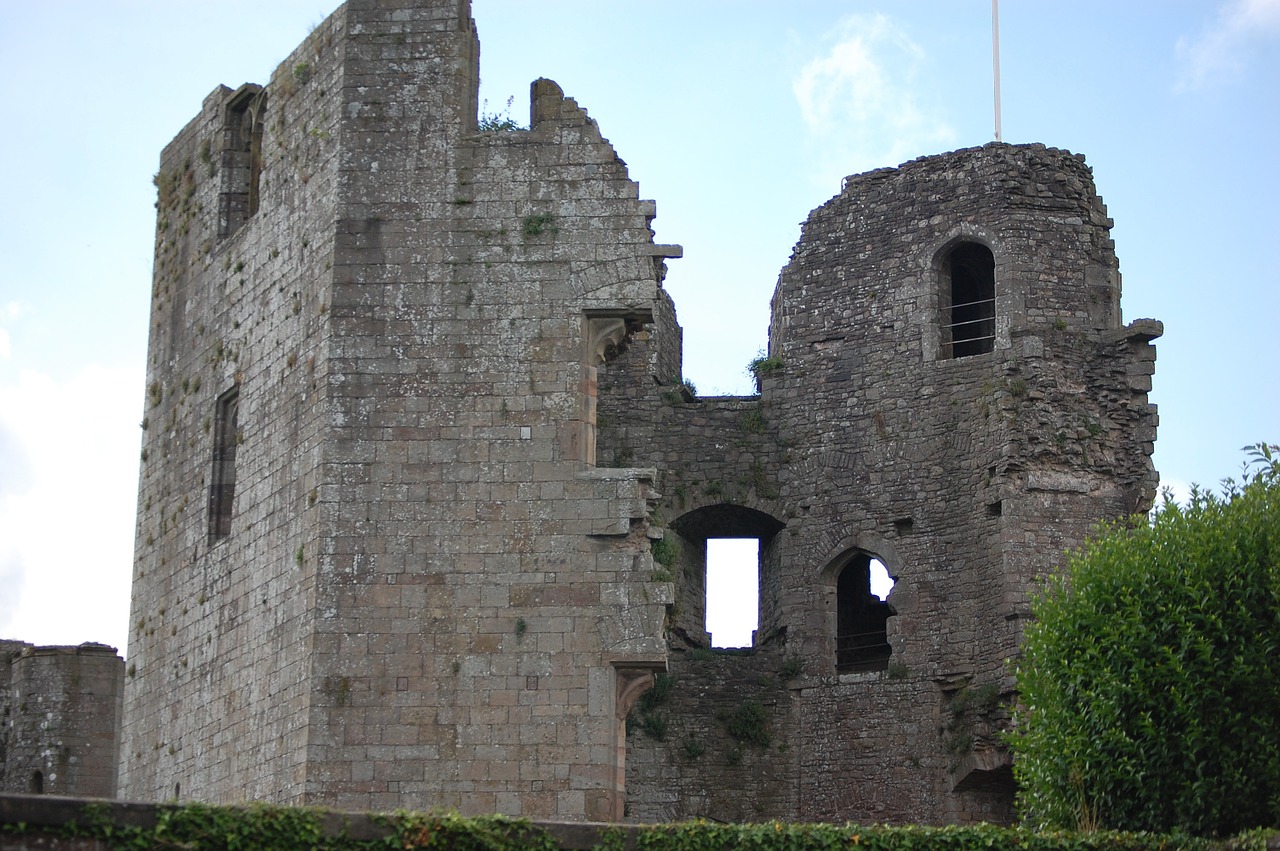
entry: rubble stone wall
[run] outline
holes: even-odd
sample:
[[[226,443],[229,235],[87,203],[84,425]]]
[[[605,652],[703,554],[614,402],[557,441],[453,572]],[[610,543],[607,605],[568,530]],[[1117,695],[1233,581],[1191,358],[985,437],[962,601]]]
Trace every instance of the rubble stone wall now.
[[[124,663],[113,648],[91,642],[77,646],[33,646],[24,642],[4,641],[0,645],[0,710],[3,714],[3,727],[0,731],[0,790],[8,792],[106,797],[115,796]]]
[[[642,351],[608,375],[600,406],[610,425],[603,447],[660,469],[664,513],[684,544],[741,534],[761,538],[759,617],[753,657],[688,662],[706,636],[678,612],[673,616],[671,672],[683,680],[664,712],[673,740],[633,734],[628,789],[631,816],[644,821],[731,812],[771,813],[786,799],[792,818],[936,823],[1011,819],[1012,779],[998,732],[1007,725],[1013,685],[1011,671],[1033,583],[1096,525],[1149,507],[1156,483],[1150,460],[1157,416],[1147,400],[1159,322],[1120,323],[1120,279],[1106,214],[1082,157],[1046,147],[990,144],[848,178],[841,194],[812,213],[774,295],[768,367],[760,372],[760,397],[740,400],[677,398],[642,371]],[[772,713],[774,736],[786,755],[769,752],[769,772],[786,796],[759,787],[760,772],[726,772],[722,764],[682,758],[682,730],[704,730],[707,707],[756,698],[760,681],[784,669],[804,671],[789,681],[790,710]],[[847,563],[863,556],[881,560],[895,580],[885,632],[887,657],[873,670],[841,669],[838,578]],[[986,352],[950,356],[950,254],[966,242],[985,246],[994,260],[993,338]],[[699,615],[706,561],[692,558],[674,575],[680,604]],[[750,435],[735,433],[729,412],[758,410]]]

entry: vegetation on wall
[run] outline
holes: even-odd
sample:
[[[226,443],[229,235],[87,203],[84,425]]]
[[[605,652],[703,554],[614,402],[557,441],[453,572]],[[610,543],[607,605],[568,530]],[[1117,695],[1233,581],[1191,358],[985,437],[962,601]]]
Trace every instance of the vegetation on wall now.
[[[747,373],[755,379],[783,370],[784,362],[780,357],[767,355],[763,350],[747,365]]]
[[[1034,605],[1035,622],[1028,628],[1017,680],[1023,703],[1014,737],[1020,808],[1030,825],[1048,828],[1102,827],[1226,836],[1251,827],[1280,825],[1280,646],[1280,460],[1275,446],[1248,447],[1253,460],[1240,482],[1224,481],[1222,496],[1196,489],[1185,507],[1166,499],[1147,522],[1113,527],[1071,559],[1064,572],[1049,582]]]
[[[481,132],[510,132],[528,129],[512,118],[510,113],[514,100],[514,95],[507,99],[505,108],[500,112],[488,110],[488,100],[484,100],[477,122],[477,129]]]
[[[628,733],[637,727],[652,739],[664,740],[669,727],[669,720],[666,714],[660,712],[659,708],[666,704],[672,695],[677,679],[674,675],[659,673],[655,678],[653,687],[641,695],[633,711],[627,720]]]

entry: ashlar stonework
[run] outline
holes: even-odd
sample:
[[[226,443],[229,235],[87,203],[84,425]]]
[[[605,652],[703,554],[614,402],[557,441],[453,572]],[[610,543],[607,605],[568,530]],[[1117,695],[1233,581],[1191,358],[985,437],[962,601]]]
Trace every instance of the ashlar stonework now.
[[[655,213],[594,121],[551,80],[534,82],[529,129],[485,132],[477,127],[478,43],[467,0],[348,0],[264,84],[216,89],[161,157],[146,415],[118,794],[129,799],[267,800],[360,809],[450,807],[550,819],[776,818],[940,822],[1009,818],[1010,759],[999,743],[1029,588],[1097,523],[1150,505],[1156,413],[1147,401],[1159,322],[1120,323],[1120,278],[1105,211],[1082,157],[1042,146],[985,145],[849,178],[839,195],[813,213],[778,285],[758,396],[699,399],[681,382],[681,332],[662,275],[681,248],[653,243]],[[713,652],[704,625],[706,540],[745,536],[760,540],[760,628],[749,652]],[[887,602],[870,595],[866,577],[874,558],[897,580]]]

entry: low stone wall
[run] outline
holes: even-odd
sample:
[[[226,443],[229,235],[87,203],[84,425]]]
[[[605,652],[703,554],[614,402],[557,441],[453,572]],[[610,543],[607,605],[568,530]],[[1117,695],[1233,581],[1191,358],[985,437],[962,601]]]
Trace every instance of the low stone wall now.
[[[100,799],[0,793],[0,851],[105,851],[109,846],[97,839],[85,836],[66,836],[63,831],[71,824],[85,825],[106,822],[123,827],[153,828],[162,810],[183,805],[125,802]],[[548,832],[563,851],[584,851],[603,844],[605,831],[623,831],[626,849],[635,848],[635,828],[615,825],[586,823],[535,822],[536,826]],[[367,813],[347,813],[334,811],[323,814],[323,832],[326,837],[344,836],[357,842],[383,840],[394,831],[383,816]],[[19,824],[26,825],[23,833],[13,832],[12,828]]]

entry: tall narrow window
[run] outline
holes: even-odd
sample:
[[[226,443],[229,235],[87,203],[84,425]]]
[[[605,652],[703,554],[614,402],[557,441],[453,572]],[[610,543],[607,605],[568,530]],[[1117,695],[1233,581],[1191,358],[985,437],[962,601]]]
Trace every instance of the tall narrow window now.
[[[855,552],[840,572],[837,579],[837,672],[844,673],[887,669],[892,649],[887,640],[887,619],[897,613],[883,597],[887,597],[892,581],[878,560],[865,553]]]
[[[44,778],[43,773],[39,770],[35,770],[30,778],[29,791],[32,794],[44,794]]]
[[[235,462],[239,439],[238,416],[238,388],[234,388],[218,398],[214,427],[213,463],[211,478],[209,502],[209,535],[212,543],[230,534],[232,512],[235,490]]]
[[[949,284],[949,321],[944,330],[944,350],[949,349],[950,357],[956,358],[992,352],[995,336],[995,263],[991,251],[983,245],[966,242],[957,246],[947,258],[946,268]]]
[[[219,201],[219,235],[225,237],[239,229],[258,209],[262,162],[262,134],[267,94],[260,86],[246,85],[232,95],[227,104],[223,133],[222,166],[222,190]]]

